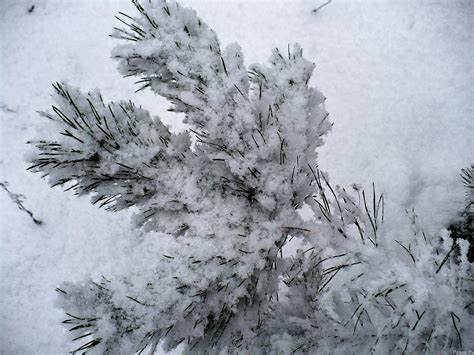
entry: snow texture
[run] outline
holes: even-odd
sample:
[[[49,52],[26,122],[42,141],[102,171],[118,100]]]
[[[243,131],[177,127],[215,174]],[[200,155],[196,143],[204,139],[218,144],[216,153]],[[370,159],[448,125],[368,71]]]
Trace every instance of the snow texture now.
[[[410,242],[420,265],[432,265],[430,248],[416,248],[424,233],[438,236],[462,209],[463,193],[458,171],[472,162],[472,99],[473,95],[472,56],[473,5],[469,2],[333,2],[315,14],[310,11],[317,5],[306,2],[235,2],[187,1],[182,4],[192,6],[218,35],[222,44],[238,42],[227,46],[220,57],[196,57],[203,62],[189,62],[184,51],[141,74],[182,72],[188,79],[170,85],[153,79],[148,82],[153,91],[172,100],[176,112],[187,113],[186,126],[166,111],[168,103],[145,91],[134,94],[133,80],[122,79],[109,55],[116,42],[106,36],[117,23],[112,15],[132,8],[128,2],[41,2],[30,12],[32,1],[8,1],[1,4],[2,61],[1,118],[1,179],[9,182],[9,190],[25,194],[27,206],[45,223],[39,228],[2,193],[1,262],[1,351],[6,354],[59,353],[70,348],[59,322],[64,316],[55,306],[55,288],[63,282],[123,275],[134,275],[154,268],[148,261],[174,251],[205,257],[222,248],[213,243],[192,245],[185,251],[166,235],[140,236],[129,226],[130,211],[111,214],[90,206],[87,198],[77,199],[56,189],[49,189],[38,177],[26,173],[22,157],[29,150],[24,143],[33,136],[50,139],[55,131],[34,113],[50,105],[51,80],[66,78],[81,88],[99,88],[108,96],[104,100],[95,92],[85,96],[66,84],[56,84],[56,104],[66,106],[60,88],[67,88],[73,102],[89,97],[77,105],[91,118],[98,112],[98,125],[87,122],[94,134],[113,144],[100,117],[119,112],[123,117],[136,110],[138,131],[148,133],[154,144],[137,154],[133,140],[117,143],[127,148],[119,154],[103,152],[100,174],[125,175],[138,181],[134,194],[165,194],[163,201],[177,200],[172,194],[175,181],[159,180],[162,186],[149,186],[146,172],[137,172],[137,165],[161,153],[174,159],[191,153],[188,133],[176,134],[185,128],[206,125],[213,134],[212,141],[228,139],[229,146],[240,140],[229,136],[212,112],[200,113],[189,108],[201,106],[195,95],[186,95],[186,90],[197,82],[182,64],[188,62],[190,68],[219,68],[222,83],[208,109],[219,108],[231,97],[240,109],[237,131],[253,131],[252,111],[244,103],[256,98],[245,94],[250,84],[259,87],[259,72],[280,87],[289,81],[284,73],[272,78],[272,70],[265,66],[250,67],[256,74],[249,83],[241,61],[266,63],[273,46],[281,48],[281,53],[274,51],[271,59],[279,66],[279,55],[286,55],[287,43],[299,42],[306,57],[317,63],[316,77],[312,79],[328,98],[325,104],[335,125],[324,146],[319,149],[318,164],[331,175],[331,182],[347,186],[354,181],[361,182],[369,192],[372,180],[385,193],[385,220],[379,231],[391,242],[380,246],[398,262],[389,271],[377,267],[387,261],[374,253],[364,267],[373,273],[371,278],[399,291],[403,289],[396,280],[417,281],[430,270],[412,269]],[[305,161],[317,160],[312,149],[320,145],[304,119],[298,121],[298,105],[312,106],[289,96],[290,105],[280,108],[296,121],[280,123],[277,129],[288,134],[288,145],[296,148],[283,157],[283,164],[296,160],[291,154],[309,147]],[[408,289],[418,301],[407,309],[418,318],[427,307],[444,308],[446,299],[454,302],[453,284],[438,285],[436,279],[425,278],[423,287]],[[326,317],[367,321],[374,303],[348,308],[343,306],[349,299],[362,305],[357,296],[340,300],[330,291],[318,302],[341,312]],[[271,174],[256,199],[263,210],[275,212],[277,201],[293,194],[276,189],[292,175]],[[223,205],[213,202],[192,207],[208,214],[209,225],[187,220],[197,234],[226,233],[217,216],[229,216],[231,211],[217,209]],[[348,248],[355,256],[362,244],[339,242],[334,237],[326,246],[308,236],[307,242],[325,247],[325,254],[312,259],[297,253],[293,257],[300,262],[300,275],[306,275],[312,262],[336,255],[332,252]],[[248,168],[268,159],[275,149],[259,149],[250,164],[238,158],[228,162],[231,173],[250,180],[256,177]],[[291,335],[311,331],[309,323],[294,322],[296,328],[275,332],[274,348],[293,351]],[[455,308],[444,315],[425,313],[452,333],[463,310]],[[298,319],[311,313],[296,286],[287,292],[294,292],[292,309],[282,309]],[[138,200],[112,200],[110,187],[104,186],[98,201],[119,209]],[[126,102],[101,105],[103,101],[119,101],[124,96],[160,115],[170,128],[160,125],[145,111]],[[388,289],[377,283],[370,284],[358,279],[369,295],[387,294]],[[145,206],[166,213],[178,214],[184,203]],[[258,260],[242,252],[245,262],[238,272],[244,276]],[[450,250],[448,236],[443,232],[438,265]],[[189,203],[203,198],[184,184],[181,196],[189,196]],[[183,18],[191,35],[199,28],[190,13]],[[439,273],[443,279],[455,281],[454,269],[444,266]],[[297,67],[301,79],[314,68],[303,60]],[[100,140],[89,140],[89,158],[99,153]],[[261,90],[264,103],[279,94],[271,87]],[[299,215],[291,214],[276,222],[284,226],[299,220]],[[133,49],[143,56],[157,55],[149,45]],[[158,226],[136,215],[135,221],[150,231]],[[167,34],[184,42],[187,36],[170,27]],[[214,33],[204,26],[206,45],[215,43]],[[177,271],[171,264],[161,272],[164,279]],[[472,349],[472,332],[464,337],[464,349]],[[125,55],[131,50],[123,47],[113,51],[113,58]],[[325,99],[316,91],[308,96],[315,104]],[[118,140],[125,127],[118,124],[111,136]],[[206,151],[208,159],[222,159],[223,153]],[[189,283],[212,279],[212,275],[197,275]],[[168,224],[163,232],[176,232],[180,226]],[[343,287],[345,278],[331,285],[331,290]],[[140,304],[131,302],[134,315],[140,313]],[[199,73],[213,83],[213,72]],[[124,75],[129,69],[123,61],[118,67]],[[419,219],[412,213],[405,219],[405,210],[414,208]],[[238,245],[227,248],[230,260]],[[244,211],[236,197],[234,211]],[[266,106],[259,107],[264,117],[270,116]],[[252,150],[246,145],[230,147],[237,150]],[[321,233],[335,233],[333,223],[330,230],[321,229]],[[339,218],[335,201],[330,210]],[[258,145],[257,137],[248,137],[251,144]],[[112,162],[118,161],[125,165],[118,169]],[[191,42],[200,51],[202,43]],[[288,50],[298,55],[298,46]],[[268,141],[268,147],[283,143]],[[373,217],[380,215],[374,204]],[[69,158],[79,153],[68,150]],[[49,182],[63,178],[64,172]],[[260,220],[262,228],[272,228]],[[359,252],[368,257],[366,247]],[[175,292],[162,298],[173,299]],[[274,160],[281,166],[281,155]],[[327,176],[319,178],[323,186]],[[326,117],[322,110],[316,117]],[[335,193],[345,197],[341,189]],[[416,326],[418,333],[426,330]]]

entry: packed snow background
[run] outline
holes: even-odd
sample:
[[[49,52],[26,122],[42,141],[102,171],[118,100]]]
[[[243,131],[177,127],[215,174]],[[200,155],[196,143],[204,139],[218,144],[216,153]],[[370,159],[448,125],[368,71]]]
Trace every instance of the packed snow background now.
[[[327,98],[327,108],[335,125],[320,153],[319,167],[328,172],[334,184],[348,185],[355,181],[368,188],[373,181],[394,210],[414,209],[427,232],[435,232],[451,223],[462,208],[464,195],[458,172],[473,161],[473,104],[474,100],[473,55],[474,3],[470,1],[351,1],[335,0],[314,14],[312,10],[326,1],[236,1],[182,0],[181,5],[192,7],[217,33],[222,44],[237,42],[242,46],[246,64],[266,61],[274,47],[286,48],[288,43],[298,42],[304,49],[305,56],[317,63],[316,72],[310,83],[320,89]],[[134,79],[122,79],[109,53],[118,41],[107,36],[118,23],[113,17],[118,11],[132,12],[129,1],[23,1],[7,0],[0,3],[0,108],[1,126],[0,181],[8,181],[10,191],[26,195],[25,206],[45,223],[39,227],[12,202],[5,191],[0,191],[0,354],[63,354],[70,348],[63,334],[62,311],[54,307],[56,295],[53,289],[65,280],[73,281],[118,273],[129,268],[127,254],[136,232],[129,223],[129,212],[109,213],[90,205],[88,197],[78,198],[57,188],[52,189],[38,176],[27,172],[24,157],[32,148],[24,143],[33,137],[49,137],[47,121],[35,112],[51,106],[52,81],[65,80],[85,91],[99,87],[106,101],[130,98],[155,114],[160,114],[174,130],[183,129],[178,117],[165,112],[168,104],[147,91],[135,94]]]

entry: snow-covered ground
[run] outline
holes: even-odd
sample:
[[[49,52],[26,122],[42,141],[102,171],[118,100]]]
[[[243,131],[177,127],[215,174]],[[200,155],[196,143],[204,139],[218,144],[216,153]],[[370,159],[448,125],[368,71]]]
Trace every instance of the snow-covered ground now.
[[[462,206],[464,197],[458,171],[473,162],[474,143],[473,112],[474,93],[473,62],[474,1],[437,0],[334,1],[314,14],[311,10],[326,1],[300,0],[266,1],[182,0],[182,4],[195,8],[198,13],[218,34],[222,44],[238,42],[243,48],[247,64],[265,61],[274,47],[286,48],[287,43],[300,42],[306,57],[317,63],[316,73],[311,82],[327,96],[327,106],[335,126],[320,154],[319,167],[329,173],[333,182],[346,185],[356,181],[368,187],[373,181],[395,209],[415,208],[426,230],[433,232],[450,223]],[[76,198],[58,188],[51,189],[39,176],[27,172],[24,157],[30,148],[24,142],[37,136],[48,137],[47,122],[35,112],[49,108],[52,81],[64,80],[85,90],[99,87],[106,99],[130,98],[156,114],[162,114],[174,129],[183,129],[177,118],[165,113],[167,103],[148,92],[134,93],[133,79],[122,79],[109,55],[116,41],[107,36],[116,24],[114,16],[118,11],[132,12],[129,1],[81,0],[1,0],[0,5],[0,114],[1,122],[0,159],[0,181],[8,181],[10,191],[26,195],[25,206],[44,222],[41,226],[34,224],[27,214],[19,210],[4,191],[0,190],[0,354],[60,354],[68,351],[60,321],[63,313],[54,307],[55,287],[65,280],[75,281],[90,276],[109,275],[127,268],[127,252],[130,240],[137,232],[131,229],[128,219],[130,212],[111,214],[90,205],[88,198]]]

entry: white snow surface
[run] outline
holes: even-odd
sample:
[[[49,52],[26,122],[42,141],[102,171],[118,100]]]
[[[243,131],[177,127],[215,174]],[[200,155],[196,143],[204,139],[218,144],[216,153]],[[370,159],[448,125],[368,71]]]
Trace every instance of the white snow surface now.
[[[460,169],[473,162],[473,106],[474,98],[473,57],[474,1],[419,1],[383,0],[351,1],[335,0],[314,14],[311,10],[324,2],[307,0],[253,1],[182,0],[181,5],[193,7],[204,21],[215,30],[222,45],[237,42],[241,45],[247,65],[266,61],[274,47],[285,48],[296,41],[303,47],[305,56],[316,63],[316,73],[310,82],[327,96],[327,108],[335,125],[319,155],[319,167],[328,172],[334,184],[348,185],[355,181],[368,188],[373,181],[394,210],[415,209],[426,232],[436,232],[450,224],[462,208],[464,195],[459,176]],[[130,99],[164,118],[174,131],[184,129],[179,117],[166,112],[167,103],[150,92],[133,93],[137,88],[131,79],[123,79],[110,56],[111,50],[118,42],[108,36],[117,22],[113,17],[118,11],[131,12],[133,6],[128,1],[4,0],[0,3],[0,116],[1,122],[0,157],[0,181],[8,181],[10,191],[26,195],[25,206],[45,223],[38,226],[12,202],[5,191],[0,192],[0,354],[61,354],[69,350],[61,323],[63,312],[55,307],[55,287],[65,280],[74,281],[124,272],[128,269],[131,241],[137,234],[130,225],[130,212],[110,213],[91,206],[88,197],[78,198],[57,188],[50,189],[39,175],[26,172],[25,154],[32,149],[25,141],[39,136],[48,137],[48,124],[35,112],[50,108],[51,82],[63,80],[86,91],[98,87],[106,100]]]

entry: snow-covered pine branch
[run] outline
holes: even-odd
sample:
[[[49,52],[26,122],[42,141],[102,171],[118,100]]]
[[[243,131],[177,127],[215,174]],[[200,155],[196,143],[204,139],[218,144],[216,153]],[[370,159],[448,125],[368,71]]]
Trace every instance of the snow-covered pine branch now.
[[[166,3],[161,1],[144,2],[132,1],[138,11],[137,17],[132,17],[122,12],[118,18],[126,28],[115,28],[113,37],[126,40],[130,43],[117,46],[112,53],[112,57],[119,60],[119,71],[126,76],[139,76],[140,89],[148,88],[171,101],[173,105],[172,111],[186,113],[186,120],[198,133],[202,140],[208,142],[212,148],[231,154],[246,151],[243,141],[229,134],[229,130],[244,133],[254,128],[255,121],[248,103],[249,82],[240,47],[236,44],[232,44],[222,51],[215,33],[197,17],[193,10],[184,8],[173,2]]]
[[[267,165],[273,163],[275,169],[272,180],[283,174],[285,179],[293,177],[293,184],[273,184],[281,188],[289,186],[292,191],[277,199],[286,200],[288,195],[301,194],[302,185],[308,185],[308,179],[295,186],[299,169],[305,177],[309,172],[307,164],[315,164],[316,158],[315,148],[322,144],[321,137],[327,133],[331,126],[323,106],[324,98],[322,94],[307,85],[315,65],[302,57],[303,50],[297,45],[283,55],[276,48],[270,59],[271,66],[254,66],[250,68],[250,84],[240,47],[236,44],[229,45],[222,52],[215,33],[197,17],[193,10],[182,8],[178,3],[157,1],[140,3],[132,1],[138,10],[138,18],[122,13],[120,19],[127,28],[116,28],[113,36],[131,42],[117,47],[113,52],[113,57],[119,60],[119,69],[121,74],[139,76],[140,89],[149,87],[154,92],[170,100],[174,104],[172,111],[186,113],[185,122],[189,123],[199,142],[212,160],[224,162],[232,173],[253,189],[262,190],[268,195],[283,193],[265,185],[265,174],[261,177],[257,167],[263,162]],[[279,116],[292,115],[293,121],[279,120]],[[290,173],[280,165],[292,165]]]
[[[143,205],[159,191],[161,196],[165,195],[171,200],[176,193],[170,181],[158,178],[159,174],[165,174],[169,170],[179,169],[182,161],[190,159],[193,154],[190,149],[190,136],[186,133],[174,135],[158,120],[153,120],[148,112],[128,101],[105,103],[98,91],[83,94],[77,89],[62,83],[55,83],[52,112],[41,114],[55,123],[58,130],[54,140],[32,141],[39,153],[32,158],[30,170],[45,173],[51,186],[66,185],[68,190],[74,189],[78,195],[93,194],[92,203],[115,211],[138,204]]]
[[[119,19],[124,28],[116,27],[112,36],[128,42],[112,51],[124,76],[138,76],[139,91],[148,88],[172,102],[172,111],[183,113],[191,130],[173,135],[158,119],[130,102],[105,104],[98,92],[86,94],[64,84],[55,84],[53,113],[43,113],[56,124],[57,132],[52,140],[34,142],[37,149],[30,169],[47,175],[51,186],[64,185],[80,194],[92,194],[92,201],[113,210],[136,206],[135,223],[149,233],[147,239],[137,245],[130,273],[119,277],[75,284],[65,283],[58,289],[73,343],[73,353],[93,352],[106,354],[154,352],[161,340],[167,350],[183,344],[185,353],[265,353],[358,352],[428,352],[465,347],[473,307],[469,300],[471,269],[464,256],[453,258],[457,244],[450,245],[446,233],[439,238],[426,235],[415,221],[387,229],[384,196],[355,187],[353,191],[331,186],[328,175],[317,168],[317,150],[331,126],[321,93],[308,85],[315,64],[305,59],[298,44],[284,51],[274,50],[267,65],[251,65],[247,71],[239,45],[232,44],[221,50],[216,34],[191,11],[171,1],[134,1],[136,15],[120,13]],[[175,237],[166,247],[155,242],[159,230]],[[299,212],[305,206],[310,208],[314,217],[306,222]],[[291,254],[292,240],[297,240],[303,247]],[[191,132],[197,140],[191,145]]]

